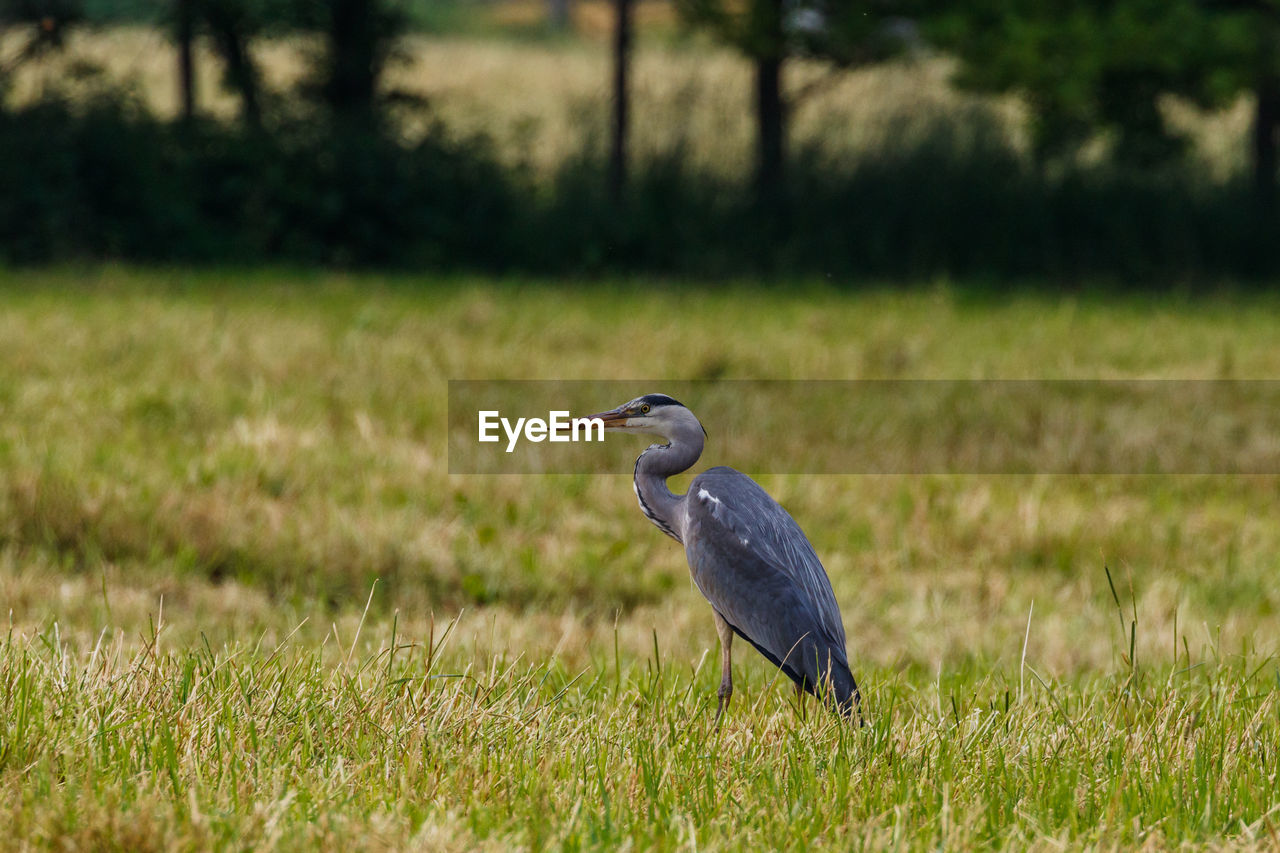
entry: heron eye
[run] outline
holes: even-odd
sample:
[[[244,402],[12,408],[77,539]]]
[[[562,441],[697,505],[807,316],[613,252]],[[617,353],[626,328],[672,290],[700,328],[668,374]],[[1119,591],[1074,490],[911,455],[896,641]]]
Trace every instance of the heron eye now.
[[[649,413],[650,409],[651,408],[649,404],[643,404],[641,407],[641,414],[645,414]]]

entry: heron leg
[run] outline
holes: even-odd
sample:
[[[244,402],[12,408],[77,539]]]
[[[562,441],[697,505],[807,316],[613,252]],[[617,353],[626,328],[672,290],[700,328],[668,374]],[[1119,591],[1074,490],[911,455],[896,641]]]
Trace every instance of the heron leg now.
[[[719,725],[723,712],[728,706],[733,691],[731,671],[731,645],[733,637],[732,629],[724,618],[717,612],[713,610],[716,629],[719,636],[721,650],[722,676],[718,691],[718,702],[715,723]]]

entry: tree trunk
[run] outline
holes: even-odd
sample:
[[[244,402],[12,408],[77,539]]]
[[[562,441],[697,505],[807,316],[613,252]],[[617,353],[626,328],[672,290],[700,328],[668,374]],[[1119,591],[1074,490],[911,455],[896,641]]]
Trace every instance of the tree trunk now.
[[[379,30],[379,3],[374,0],[331,0],[328,39],[328,77],[325,87],[326,99],[335,116],[361,121],[373,116],[377,81],[381,65],[379,53],[381,38]]]
[[[1275,216],[1277,168],[1277,147],[1280,142],[1280,75],[1277,71],[1277,50],[1280,39],[1280,16],[1265,13],[1259,18],[1256,35],[1259,49],[1258,65],[1260,72],[1255,85],[1256,102],[1251,141],[1255,198],[1264,229],[1269,228]]]
[[[256,129],[261,127],[261,113],[259,101],[259,72],[249,52],[243,22],[236,17],[234,10],[230,10],[215,2],[203,4],[204,19],[210,30],[214,46],[224,63],[226,83],[240,95],[242,119],[251,127]]]
[[[784,177],[786,124],[785,107],[781,91],[782,58],[778,56],[758,58],[756,62],[756,101],[758,132],[757,170],[756,183],[761,196],[766,199],[775,199],[781,188]]]
[[[228,64],[228,74],[240,95],[242,103],[242,117],[249,126],[255,128],[261,127],[261,111],[259,102],[258,73],[247,51],[247,46],[238,37],[231,37],[224,44],[224,56]]]
[[[177,0],[177,38],[179,54],[179,84],[182,108],[182,120],[189,124],[195,117],[195,77],[193,51],[194,31],[194,11],[192,7],[192,0]]]
[[[630,107],[628,78],[632,37],[632,0],[614,0],[615,16],[613,86],[613,116],[608,181],[608,192],[615,203],[621,201],[627,180],[628,164],[629,112]]]
[[[570,0],[548,0],[548,19],[550,27],[554,30],[560,32],[567,31],[571,26],[570,5]]]
[[[1252,136],[1255,195],[1261,211],[1266,216],[1274,215],[1276,206],[1276,189],[1279,139],[1280,135],[1280,78],[1267,73],[1260,79],[1255,92],[1257,101]]]
[[[783,0],[758,0],[764,3],[764,21],[769,31],[762,33],[762,52],[755,58],[755,79],[758,140],[756,184],[761,199],[767,203],[777,201],[783,184],[786,155],[786,106],[782,93],[782,76],[785,54],[783,27]]]

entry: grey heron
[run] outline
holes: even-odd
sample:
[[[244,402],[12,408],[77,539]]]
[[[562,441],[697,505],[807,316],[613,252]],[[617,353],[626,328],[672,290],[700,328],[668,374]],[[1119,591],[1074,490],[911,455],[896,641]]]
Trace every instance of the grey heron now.
[[[636,460],[633,483],[642,513],[660,530],[683,545],[695,585],[711,605],[721,648],[722,671],[716,714],[717,725],[732,696],[731,645],[734,633],[743,638],[795,682],[797,692],[804,690],[824,699],[846,718],[860,713],[860,693],[848,665],[845,630],[831,583],[815,551],[794,519],[755,480],[729,467],[712,467],[693,478],[687,494],[673,494],[666,480],[692,467],[702,454],[706,430],[689,409],[667,395],[649,394],[592,417],[601,419],[605,429],[656,435],[667,439],[667,443],[650,445]]]

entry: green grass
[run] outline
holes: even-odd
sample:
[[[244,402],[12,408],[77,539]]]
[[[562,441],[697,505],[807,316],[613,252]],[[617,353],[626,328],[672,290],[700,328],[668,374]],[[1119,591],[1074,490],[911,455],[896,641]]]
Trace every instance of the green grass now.
[[[450,477],[445,452],[447,378],[1280,377],[1277,301],[1272,296],[984,298],[952,287],[849,293],[811,282],[788,292],[748,285],[699,290],[679,282],[558,285],[549,282],[385,279],[279,272],[147,272],[107,268],[0,275],[0,617],[0,848],[587,849],[1179,846],[1280,846],[1280,707],[1275,653],[1280,543],[1276,477],[776,476],[761,478],[805,527],[833,578],[871,725],[855,730],[794,695],[751,649],[737,649],[735,701],[720,732],[712,726],[718,668],[710,611],[689,582],[681,552],[640,517],[627,476]],[[738,463],[720,454],[712,424],[704,465]]]

